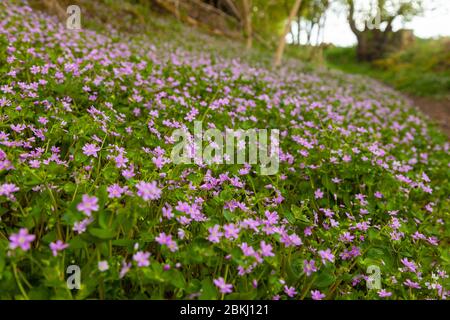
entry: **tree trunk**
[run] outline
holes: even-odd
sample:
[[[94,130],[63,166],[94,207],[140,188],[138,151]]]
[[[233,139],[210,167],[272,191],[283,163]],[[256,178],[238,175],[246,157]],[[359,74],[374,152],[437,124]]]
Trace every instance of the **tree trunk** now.
[[[252,0],[243,0],[244,22],[244,30],[246,41],[246,48],[249,49],[252,47]]]
[[[296,0],[291,10],[282,35],[280,37],[277,49],[274,58],[274,66],[277,67],[281,64],[282,57],[286,41],[286,36],[289,31],[291,27],[291,23],[294,17],[296,16],[300,6],[301,2],[301,0]]]
[[[43,3],[46,7],[49,12],[58,16],[58,18],[62,21],[67,18],[67,16],[66,12],[61,6],[58,2],[57,0],[44,0]]]
[[[315,45],[318,46],[319,46],[320,37],[321,27],[322,29],[321,20],[319,20],[319,22],[317,24],[317,31]]]
[[[392,37],[392,25],[395,18],[395,15],[386,20],[387,26],[384,31],[379,30],[381,29],[366,28],[366,25],[363,30],[359,30],[356,26],[355,17],[355,7],[354,0],[347,0],[347,3],[349,10],[347,18],[351,29],[357,38],[357,57],[358,61],[362,61],[371,62],[384,56],[389,46],[389,42]]]
[[[325,29],[327,18],[327,16],[325,12],[324,16],[322,28],[322,43],[325,43]]]

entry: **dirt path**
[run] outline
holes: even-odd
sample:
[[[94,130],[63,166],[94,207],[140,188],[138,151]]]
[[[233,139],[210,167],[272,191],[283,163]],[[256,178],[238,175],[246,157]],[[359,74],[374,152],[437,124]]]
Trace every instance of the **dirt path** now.
[[[450,140],[450,97],[446,99],[440,100],[431,99],[431,98],[408,96],[413,101],[414,105],[418,107],[421,111],[439,124],[439,125],[449,138]]]

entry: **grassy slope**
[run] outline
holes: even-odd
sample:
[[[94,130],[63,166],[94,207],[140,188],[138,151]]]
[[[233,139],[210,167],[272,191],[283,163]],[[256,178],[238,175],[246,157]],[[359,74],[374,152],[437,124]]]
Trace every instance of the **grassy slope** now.
[[[355,48],[331,48],[325,51],[325,55],[327,63],[330,67],[339,69],[346,72],[366,75],[380,80],[403,92],[417,96],[426,96],[441,99],[450,96],[450,52],[449,48],[450,44],[449,39],[431,40],[424,40],[418,39],[415,45],[411,48],[391,55],[384,59],[377,61],[372,64],[368,63],[356,63]]]
[[[112,269],[104,283],[98,284],[99,279],[95,256],[83,267],[89,275],[89,285],[81,297],[97,297],[97,287],[106,288],[106,297],[118,297],[135,295],[139,298],[146,297],[141,283],[140,293],[137,284],[142,278],[146,281],[145,286],[155,298],[167,297],[173,298],[186,297],[189,293],[198,294],[200,286],[205,294],[207,291],[209,298],[216,298],[217,294],[209,279],[214,272],[214,277],[230,274],[226,281],[232,282],[239,294],[233,298],[264,297],[282,292],[283,288],[279,283],[279,278],[284,277],[289,285],[302,281],[298,288],[305,289],[301,296],[309,295],[308,288],[323,290],[331,299],[339,293],[353,290],[351,284],[351,275],[364,272],[366,265],[372,261],[379,261],[383,255],[390,263],[386,274],[396,274],[403,280],[397,270],[401,266],[399,259],[405,257],[416,259],[424,269],[426,277],[430,279],[431,259],[448,259],[443,247],[413,245],[409,237],[416,227],[413,218],[424,219],[423,206],[432,200],[437,203],[434,216],[427,215],[421,230],[428,235],[439,235],[443,232],[434,220],[448,212],[448,203],[438,201],[446,193],[448,182],[445,172],[448,156],[438,148],[443,143],[438,134],[430,131],[426,122],[421,120],[414,110],[398,107],[403,105],[403,101],[395,93],[371,83],[370,80],[358,81],[359,77],[341,78],[332,72],[327,72],[322,76],[301,74],[297,63],[292,63],[292,74],[284,73],[276,74],[260,73],[261,79],[249,78],[255,70],[246,67],[242,64],[237,64],[237,68],[222,61],[223,57],[233,57],[242,56],[242,46],[226,40],[205,36],[182,26],[175,22],[148,15],[150,25],[142,35],[153,39],[159,51],[167,50],[155,66],[149,57],[150,69],[141,72],[142,76],[152,79],[158,78],[169,84],[168,78],[173,75],[180,82],[179,90],[190,90],[192,99],[187,100],[193,104],[198,102],[196,96],[208,102],[211,96],[205,88],[211,85],[220,97],[233,99],[230,107],[242,105],[241,97],[256,102],[258,106],[253,110],[246,111],[245,116],[256,115],[260,125],[279,127],[302,137],[306,137],[327,148],[315,148],[309,157],[298,157],[299,151],[306,151],[302,147],[286,139],[285,144],[288,151],[297,156],[297,160],[291,167],[299,168],[305,161],[307,166],[295,173],[289,172],[287,164],[283,164],[282,172],[288,176],[287,182],[267,180],[263,177],[244,177],[246,183],[256,183],[257,197],[249,197],[227,186],[217,197],[207,193],[194,192],[187,187],[187,181],[175,192],[163,192],[164,200],[174,204],[180,199],[185,200],[185,194],[200,195],[206,198],[205,211],[219,223],[224,223],[224,218],[221,214],[222,203],[213,202],[234,199],[238,199],[257,208],[259,214],[264,212],[259,203],[262,199],[276,196],[264,187],[270,182],[275,183],[275,187],[279,188],[286,200],[278,210],[282,217],[289,220],[289,229],[292,221],[297,223],[295,231],[303,231],[305,218],[308,223],[314,219],[308,203],[314,204],[314,209],[319,206],[332,208],[338,212],[343,230],[352,223],[344,218],[344,210],[339,209],[337,205],[346,206],[360,219],[358,213],[359,207],[352,208],[351,198],[355,193],[368,192],[370,199],[370,209],[377,213],[373,215],[374,222],[383,226],[381,230],[370,228],[366,243],[362,243],[363,255],[349,266],[339,259],[339,268],[321,268],[317,281],[312,281],[307,288],[305,279],[298,279],[304,257],[319,258],[305,250],[312,244],[324,249],[337,243],[338,233],[320,228],[318,238],[327,241],[318,243],[306,237],[302,251],[292,251],[280,246],[273,266],[267,264],[267,269],[257,269],[261,273],[258,290],[251,289],[247,292],[243,289],[248,287],[247,278],[236,276],[234,261],[228,262],[216,258],[230,254],[241,259],[240,252],[233,242],[227,242],[220,248],[205,241],[209,225],[197,224],[188,234],[193,237],[191,242],[178,240],[180,247],[180,254],[173,254],[154,246],[153,237],[158,231],[175,232],[167,226],[167,222],[155,218],[160,213],[154,208],[146,208],[144,202],[137,206],[132,203],[140,200],[136,197],[122,202],[111,202],[98,218],[98,228],[92,230],[100,237],[97,244],[90,243],[92,238],[72,237],[71,247],[66,254],[76,255],[76,245],[88,247],[98,247],[98,257],[108,257]],[[83,82],[76,78],[72,84],[68,82],[60,86],[64,95],[71,94],[80,104],[75,106],[74,114],[61,113],[71,124],[68,129],[70,134],[64,134],[61,128],[55,124],[55,132],[49,132],[49,143],[63,146],[63,152],[68,154],[72,152],[75,156],[74,163],[70,164],[70,170],[62,170],[57,166],[58,174],[47,175],[47,167],[36,170],[39,174],[45,174],[48,182],[60,186],[64,185],[64,190],[60,191],[57,200],[62,208],[67,210],[64,218],[78,217],[80,213],[75,209],[82,193],[100,194],[102,206],[106,198],[105,187],[114,182],[118,174],[115,169],[106,170],[108,163],[103,149],[103,156],[93,170],[96,174],[95,181],[84,181],[76,185],[75,194],[73,190],[75,186],[67,172],[83,172],[83,166],[89,162],[79,151],[83,142],[71,141],[70,137],[84,131],[83,143],[93,135],[97,133],[96,124],[83,110],[92,103],[86,100],[85,94],[80,94]],[[104,108],[103,103],[113,100],[116,108],[127,115],[129,121],[126,125],[114,120],[111,124],[112,128],[119,131],[127,140],[121,141],[112,136],[105,136],[106,145],[114,142],[127,148],[131,160],[137,163],[143,174],[141,178],[147,180],[158,179],[154,166],[143,158],[140,151],[143,141],[152,147],[157,146],[166,147],[153,137],[149,139],[148,131],[143,121],[149,120],[148,116],[141,118],[130,115],[131,106],[142,108],[141,104],[130,101],[127,90],[121,92],[116,85],[110,90],[103,86],[99,89],[100,95],[96,105],[114,119],[113,110]],[[352,147],[360,147],[366,156],[373,157],[366,149],[369,144],[379,144],[397,159],[400,164],[406,164],[409,158],[417,157],[421,152],[430,152],[430,163],[419,163],[410,176],[417,180],[424,169],[429,174],[436,192],[432,197],[414,189],[408,197],[397,191],[403,185],[394,179],[392,175],[381,168],[359,160],[357,153],[354,154],[355,162],[348,164],[342,163],[337,166],[324,160],[330,158],[332,154],[339,158],[342,152],[352,154]],[[179,65],[165,61],[179,45],[197,50],[218,60],[217,64],[207,62],[216,68],[228,70],[224,79],[213,81],[207,81],[202,68]],[[125,280],[132,284],[124,288],[118,287],[116,271],[126,249],[130,252],[137,238],[142,244],[149,242],[154,253],[151,269],[145,269],[145,273],[141,274],[139,269],[134,267]],[[19,151],[8,151],[8,155],[13,158],[18,168],[9,175],[8,179],[15,178],[22,189],[18,197],[24,203],[30,201],[31,205],[24,209],[43,208],[49,211],[49,206],[45,193],[37,195],[30,192],[29,187],[23,180],[27,177],[21,173],[21,168],[29,168],[26,164],[16,161]],[[135,236],[123,240],[128,242],[115,243],[114,251],[111,246],[107,247],[101,237],[109,238],[109,234],[98,234],[100,227],[106,226],[105,219],[106,213],[114,212],[118,207],[121,214],[108,216],[113,220],[113,225],[134,226],[137,231]],[[395,243],[395,253],[387,244],[392,244],[389,240],[389,218],[385,211],[401,207],[400,217],[408,218],[409,222],[403,226],[409,238],[399,243]],[[168,99],[164,99],[164,103],[167,107],[160,110],[162,119],[181,119],[186,108]],[[271,52],[257,49],[243,55],[242,60],[257,64],[268,64],[271,59]],[[85,20],[87,26],[97,30],[104,28],[105,22],[113,24],[116,17],[127,18],[111,6],[111,15],[106,15],[103,21]],[[204,107],[198,109],[212,122],[222,126],[233,120],[228,112],[213,112],[207,114]],[[154,99],[154,94],[146,88],[135,84],[134,80],[125,78],[123,83],[116,79],[117,84],[125,85],[129,88],[136,88],[145,100]],[[161,271],[163,263],[161,256],[172,263],[180,261],[191,269],[185,269],[183,274],[175,269],[169,273]],[[312,186],[313,182],[318,187],[334,191],[340,201],[334,203],[331,193],[321,200],[314,199]],[[49,290],[43,284],[40,288],[37,280],[43,278],[38,269],[34,274],[30,271],[33,276],[32,283],[35,287],[29,296],[35,294],[50,295]],[[8,111],[11,119],[15,123],[26,121],[33,124],[36,120],[36,115],[29,111],[25,120],[11,107],[3,108]],[[44,272],[52,281],[48,287],[59,285],[59,280],[53,277],[60,268],[51,264],[51,268],[45,268]],[[408,291],[400,286],[392,286],[396,293],[396,297],[428,297],[428,293],[417,296],[408,295]],[[52,84],[43,89],[42,98],[58,96],[57,87]],[[381,190],[388,198],[388,202],[374,201],[372,188],[382,188]],[[243,231],[240,240],[256,242],[254,232]],[[277,94],[278,99],[273,99],[275,108],[268,108],[264,100],[264,94],[271,96]],[[340,176],[344,181],[339,188],[333,185],[329,179],[336,175]],[[355,299],[365,297],[365,287],[361,285],[361,291],[357,290],[349,298]],[[238,212],[225,218],[229,221],[239,222],[238,218],[243,218],[245,213]],[[167,171],[169,175],[165,180],[179,179],[180,174],[175,170]],[[55,234],[45,231],[46,235],[42,239],[43,243],[54,240]],[[32,250],[33,254],[49,255],[42,246]],[[7,294],[17,292],[12,281],[4,281],[9,287]],[[113,79],[104,69],[96,64],[94,72],[109,75],[108,79]],[[192,177],[194,184],[203,178],[201,170]],[[126,135],[125,125],[133,126],[134,135]],[[133,50],[134,54],[132,58],[143,57],[143,50]],[[114,230],[114,237],[123,237],[126,232]],[[28,217],[41,217],[39,210],[34,210]],[[170,95],[177,95],[181,91],[166,88]],[[248,121],[238,119],[241,125],[255,125]],[[214,174],[223,173],[223,167],[214,168]],[[35,229],[31,219],[27,219],[29,229]],[[28,62],[27,68],[40,61],[36,59]],[[223,87],[230,87],[231,92],[223,94]],[[197,83],[190,89],[185,89],[192,85],[192,75]],[[157,128],[161,130],[167,129],[157,121]],[[71,142],[76,144],[75,149],[66,148]],[[273,267],[278,273],[273,276],[269,272]],[[239,76],[235,78],[229,75],[231,70]],[[382,244],[380,238],[387,245],[383,248],[379,249]],[[118,219],[130,219],[126,224]],[[267,235],[263,235],[266,242],[271,238]],[[56,54],[57,50],[47,50],[52,54]],[[120,36],[121,42],[127,41],[125,37]],[[119,66],[119,61],[114,61],[114,67]],[[361,185],[359,179],[367,184],[368,190],[365,185]],[[54,115],[49,111],[48,114],[52,120]],[[22,259],[25,268],[28,260]],[[6,226],[16,226],[15,221]],[[55,263],[56,259],[50,258],[50,263]],[[375,293],[372,292],[370,298],[376,298]],[[126,28],[126,18],[124,24],[118,26]],[[356,131],[367,127],[368,131]],[[7,269],[10,275],[10,266],[8,261]],[[350,276],[350,271],[355,265],[355,269]],[[276,238],[273,242],[279,248]],[[99,187],[98,192],[91,187]],[[83,40],[77,43],[82,47]],[[288,58],[285,64],[291,65]],[[110,251],[114,253],[113,262]],[[415,139],[409,140],[414,133]],[[131,45],[140,43],[131,41]],[[76,189],[80,193],[75,197]],[[393,124],[398,129],[392,130]],[[230,168],[235,173],[237,168]],[[127,213],[134,213],[134,218]],[[145,10],[140,12],[147,16]],[[63,221],[64,225],[72,225]],[[7,244],[2,238],[2,244]],[[29,195],[31,199],[24,199]],[[315,168],[316,163],[321,165]],[[404,129],[400,124],[405,124]],[[221,270],[226,266],[226,271]],[[151,72],[149,78],[147,72]],[[314,101],[316,106],[312,107]],[[397,166],[396,162],[391,164]],[[420,247],[420,252],[416,251]],[[178,56],[183,57],[182,53]]]
[[[324,64],[328,67],[353,74],[359,74],[371,77],[386,83],[398,90],[412,95],[430,97],[438,99],[450,97],[450,39],[445,39],[430,41],[418,39],[416,44],[411,49],[394,54],[373,64],[356,62],[356,54],[354,48],[330,48],[317,54],[312,48],[287,46],[285,53],[285,60],[295,60],[302,71],[314,71],[319,66]],[[248,63],[259,66],[270,67],[272,62],[273,50],[255,42],[252,51],[246,51],[242,45],[233,40],[210,34],[205,30],[189,27],[170,16],[159,12],[155,14],[155,8],[151,8],[137,4],[130,5],[123,1],[115,0],[89,1],[83,0],[67,1],[67,3],[81,5],[83,13],[83,27],[99,31],[115,29],[119,32],[129,33],[146,37],[161,43],[171,43],[189,50],[196,48],[206,52],[210,52],[228,58],[238,57]],[[40,1],[30,0],[31,5],[37,8],[42,8]]]

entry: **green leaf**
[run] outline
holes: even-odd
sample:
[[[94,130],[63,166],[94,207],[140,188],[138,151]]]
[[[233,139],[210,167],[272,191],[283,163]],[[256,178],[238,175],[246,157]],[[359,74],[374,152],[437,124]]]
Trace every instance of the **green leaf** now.
[[[217,294],[218,294],[216,287],[215,287],[210,279],[204,279],[202,282],[202,289],[201,294],[199,298],[201,300],[212,300],[217,298]]]
[[[100,227],[104,229],[108,229],[108,216],[109,214],[104,211],[100,211],[98,219]]]
[[[2,249],[0,252],[0,275],[1,275],[5,267],[6,262],[5,261],[5,253]]]
[[[326,288],[328,287],[335,282],[336,278],[334,274],[331,272],[325,269],[326,270],[321,271],[318,276],[314,282],[314,285],[319,288]]]
[[[219,198],[223,200],[224,201],[228,201],[232,199],[233,197],[231,190],[227,189],[224,190],[220,193]]]
[[[231,221],[233,220],[233,216],[231,212],[228,210],[224,209],[223,211],[223,215],[227,221]]]
[[[89,231],[90,234],[100,239],[112,239],[114,236],[114,232],[110,230],[106,229],[96,228],[90,228]]]
[[[80,236],[76,236],[68,242],[70,250],[71,249],[83,249],[86,244],[86,243]]]
[[[135,241],[130,239],[115,239],[117,240],[112,240],[112,245],[114,246],[131,247],[134,245]]]
[[[168,279],[172,285],[174,285],[176,288],[183,289],[186,287],[186,282],[183,275],[180,271],[175,269],[172,269],[167,273]]]
[[[303,205],[301,209],[297,206],[293,204],[292,206],[291,204],[291,210],[293,214],[295,219],[299,222],[300,222],[304,224],[308,224],[310,223],[309,219],[305,216],[303,212],[305,207]]]

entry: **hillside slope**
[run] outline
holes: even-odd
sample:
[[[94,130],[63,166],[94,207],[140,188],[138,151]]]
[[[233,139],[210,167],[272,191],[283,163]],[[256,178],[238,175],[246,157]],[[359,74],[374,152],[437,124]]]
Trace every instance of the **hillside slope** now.
[[[449,287],[449,143],[441,133],[394,91],[364,77],[321,71],[308,71],[294,61],[287,61],[281,70],[268,70],[263,59],[237,58],[240,46],[222,45],[205,35],[193,35],[186,45],[177,40],[184,34],[163,38],[127,35],[113,31],[68,30],[54,18],[11,0],[0,3],[0,219],[0,299],[44,298],[267,299],[379,299],[446,299]],[[279,169],[274,175],[262,175],[260,164],[224,164],[219,151],[210,163],[174,164],[171,154],[177,142],[172,135],[176,128],[192,134],[195,121],[202,121],[203,129],[279,129]],[[66,267],[70,264],[81,266],[81,290],[71,291],[66,285]],[[368,266],[380,268],[382,289],[366,290]],[[203,142],[217,149],[221,136]]]

